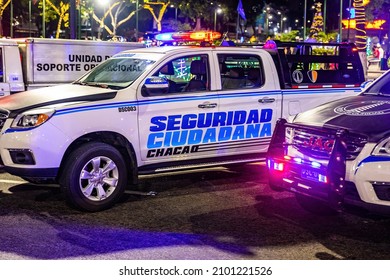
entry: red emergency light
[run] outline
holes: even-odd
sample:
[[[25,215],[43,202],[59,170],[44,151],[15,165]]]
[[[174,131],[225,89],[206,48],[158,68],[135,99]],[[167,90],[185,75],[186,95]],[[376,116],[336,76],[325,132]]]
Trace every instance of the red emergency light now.
[[[172,35],[172,39],[186,41],[212,41],[221,38],[221,33],[213,31],[197,31],[193,32],[181,32],[173,33]]]

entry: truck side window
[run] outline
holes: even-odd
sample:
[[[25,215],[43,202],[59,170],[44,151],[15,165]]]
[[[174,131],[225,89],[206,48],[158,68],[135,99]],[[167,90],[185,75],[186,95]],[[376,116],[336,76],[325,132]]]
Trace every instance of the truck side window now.
[[[222,90],[242,89],[255,88],[261,87],[264,83],[264,73],[260,57],[254,55],[246,54],[239,55],[223,54],[219,54],[218,58],[220,69]]]
[[[2,48],[0,48],[0,82],[4,82],[4,78],[3,65],[3,61]]]
[[[152,75],[164,78],[168,81],[169,87],[168,94],[177,93],[194,92],[205,91],[209,91],[209,60],[207,55],[196,55],[192,56],[186,56],[174,59],[167,62]]]
[[[347,44],[342,45],[314,45],[310,47],[306,45],[298,45],[291,51],[285,54],[288,64],[290,67],[290,76],[293,84],[344,84],[348,83],[353,84],[359,84],[364,81],[364,75],[359,56],[352,46]]]

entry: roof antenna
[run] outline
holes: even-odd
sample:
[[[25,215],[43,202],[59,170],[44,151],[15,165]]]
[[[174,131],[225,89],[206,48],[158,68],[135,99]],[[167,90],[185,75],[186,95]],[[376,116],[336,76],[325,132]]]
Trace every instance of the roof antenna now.
[[[228,39],[228,31],[226,31],[223,35],[222,39],[219,45],[220,46],[235,46],[234,42],[229,40],[225,40]]]

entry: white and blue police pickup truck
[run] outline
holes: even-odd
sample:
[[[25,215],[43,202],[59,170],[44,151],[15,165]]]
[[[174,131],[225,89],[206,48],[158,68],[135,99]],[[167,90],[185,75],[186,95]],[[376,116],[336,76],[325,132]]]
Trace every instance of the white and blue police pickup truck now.
[[[357,96],[345,98],[325,104],[297,115],[290,123],[283,119],[278,120],[268,152],[268,165],[270,176],[270,187],[278,191],[287,190],[295,193],[297,200],[306,210],[319,214],[335,214],[352,206],[361,208],[377,214],[390,215],[390,72],[388,72],[366,87],[362,93]]]
[[[277,118],[294,115],[328,101],[343,97],[356,95],[361,91],[360,85],[364,80],[363,71],[359,57],[352,45],[338,45],[316,46],[295,44],[274,49],[266,49],[231,47],[197,47],[185,46],[139,49],[122,52],[102,63],[72,84],[40,89],[14,94],[0,100],[0,155],[5,171],[35,183],[55,182],[60,184],[67,198],[75,207],[88,211],[99,211],[111,207],[123,193],[126,187],[136,184],[138,175],[151,173],[264,160]],[[316,55],[316,49],[327,48],[329,55]]]

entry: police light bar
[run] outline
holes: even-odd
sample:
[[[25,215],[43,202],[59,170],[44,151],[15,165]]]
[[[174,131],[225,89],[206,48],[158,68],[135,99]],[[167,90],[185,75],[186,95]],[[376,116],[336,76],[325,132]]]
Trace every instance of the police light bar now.
[[[204,32],[200,31],[198,32],[194,32],[190,34],[190,37],[192,40],[207,41],[215,40],[221,38],[221,33],[217,32]]]
[[[194,32],[181,32],[171,33],[171,36],[172,40],[189,41],[212,41],[221,38],[222,34],[218,32],[208,31],[196,31]],[[167,33],[162,33],[160,38],[163,38],[165,34],[169,34]],[[161,39],[159,39],[156,37],[157,41]],[[160,40],[162,41],[164,41],[164,40]]]
[[[175,33],[170,32],[168,33],[161,33],[155,36],[156,40],[161,41],[165,41],[165,42],[169,41],[173,41],[176,39],[173,39],[172,35]]]

